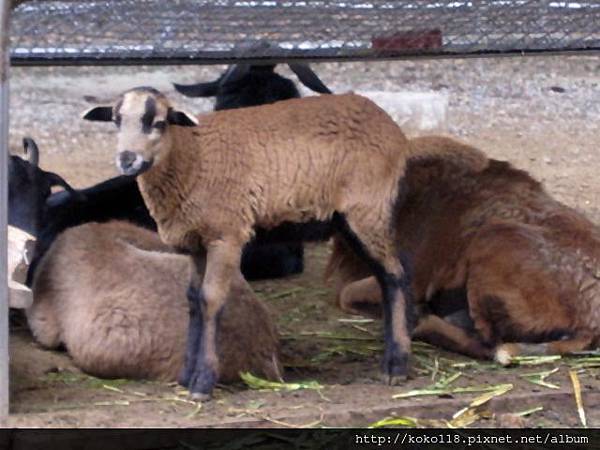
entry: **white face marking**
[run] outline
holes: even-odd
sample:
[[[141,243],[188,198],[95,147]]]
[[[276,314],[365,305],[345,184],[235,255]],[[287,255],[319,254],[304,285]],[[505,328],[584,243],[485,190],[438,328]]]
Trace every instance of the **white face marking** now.
[[[165,124],[162,130],[166,129],[166,120],[168,105],[164,99],[146,91],[131,91],[124,95],[118,112],[121,118],[118,135],[116,163],[121,173],[129,175],[137,175],[139,171],[152,165],[155,159],[159,158],[162,148],[164,134],[161,129],[154,127],[156,123],[161,122]]]

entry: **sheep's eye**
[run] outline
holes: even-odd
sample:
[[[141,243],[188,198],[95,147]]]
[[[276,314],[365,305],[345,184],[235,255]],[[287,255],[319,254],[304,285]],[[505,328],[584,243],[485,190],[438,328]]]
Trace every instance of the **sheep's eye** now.
[[[158,121],[153,124],[153,128],[154,128],[162,132],[165,128],[166,126],[166,122],[164,121]]]

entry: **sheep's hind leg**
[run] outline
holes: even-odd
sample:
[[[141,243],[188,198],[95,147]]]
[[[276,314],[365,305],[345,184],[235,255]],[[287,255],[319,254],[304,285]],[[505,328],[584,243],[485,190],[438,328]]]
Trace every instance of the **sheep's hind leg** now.
[[[576,336],[568,339],[538,343],[517,342],[503,343],[497,346],[494,351],[494,359],[499,363],[503,365],[508,365],[512,362],[512,358],[516,356],[558,355],[564,355],[589,349],[593,342],[593,336],[587,335]]]
[[[341,289],[338,295],[338,306],[347,313],[364,315],[376,318],[381,318],[382,313],[381,309],[382,303],[382,298],[380,286],[375,277],[368,277],[347,284]]]
[[[484,359],[492,359],[492,349],[484,344],[476,334],[472,335],[462,328],[453,324],[442,318],[434,315],[428,315],[421,318],[413,333],[413,338],[420,340],[447,350],[463,354],[473,358]]]
[[[200,332],[201,337],[194,367],[189,379],[188,388],[193,399],[202,401],[210,399],[214,387],[217,381],[219,372],[219,359],[217,345],[217,330],[219,317],[230,291],[231,280],[239,269],[242,249],[243,245],[236,241],[223,239],[209,243],[207,249],[206,271],[202,285],[200,298],[201,310],[200,318],[202,325]]]
[[[393,238],[390,232],[379,233],[375,230],[359,226],[362,222],[347,215],[341,222],[340,229],[342,234],[355,252],[369,263],[381,288],[384,323],[384,331],[385,347],[383,361],[383,370],[389,384],[397,384],[407,378],[408,372],[408,360],[410,352],[410,331],[414,322],[414,315],[410,279],[398,257]]]
[[[383,361],[383,370],[389,384],[394,385],[406,380],[408,375],[408,360],[411,350],[411,331],[414,319],[412,296],[409,277],[403,272],[401,263],[399,271],[391,271],[392,265],[388,263],[384,272],[376,275],[383,293],[383,307],[385,347]]]

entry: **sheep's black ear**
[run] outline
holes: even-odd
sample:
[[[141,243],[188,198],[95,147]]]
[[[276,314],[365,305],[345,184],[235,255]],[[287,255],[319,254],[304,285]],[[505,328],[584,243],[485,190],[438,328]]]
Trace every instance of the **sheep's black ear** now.
[[[249,73],[251,69],[251,65],[245,64],[236,64],[231,66],[230,66],[222,76],[219,81],[220,86],[224,86],[229,83],[235,83],[239,81]]]
[[[109,122],[112,121],[113,114],[113,110],[112,106],[97,106],[99,107],[94,107],[86,111],[82,116],[83,119],[93,121],[105,121]]]
[[[290,63],[288,65],[293,72],[297,75],[299,79],[305,86],[314,91],[319,93],[326,94],[331,94],[331,91],[320,79],[312,70],[308,64],[298,63]]]
[[[198,120],[192,115],[182,111],[177,111],[171,108],[167,112],[167,121],[169,124],[181,126],[198,126]]]
[[[219,80],[209,82],[190,85],[184,85],[173,83],[174,88],[180,93],[186,96],[191,97],[210,97],[218,95],[219,85]]]

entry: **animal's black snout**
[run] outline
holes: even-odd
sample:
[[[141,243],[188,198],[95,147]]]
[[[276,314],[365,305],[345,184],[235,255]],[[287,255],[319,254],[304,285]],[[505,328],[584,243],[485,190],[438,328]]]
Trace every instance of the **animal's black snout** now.
[[[136,159],[136,153],[129,151],[122,151],[119,156],[119,160],[121,167],[121,168],[125,170],[131,168],[133,164]]]

